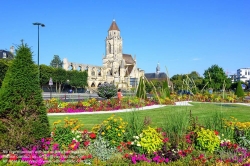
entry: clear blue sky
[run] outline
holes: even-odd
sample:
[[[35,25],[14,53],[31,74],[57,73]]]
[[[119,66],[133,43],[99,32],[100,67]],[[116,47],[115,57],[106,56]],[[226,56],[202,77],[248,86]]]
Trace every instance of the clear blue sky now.
[[[33,22],[39,22],[43,23],[47,26],[40,29],[40,64],[44,64],[49,65],[54,55],[59,55],[61,59],[66,58],[70,61],[86,64],[98,65],[102,65],[102,57],[105,52],[105,39],[109,28],[113,19],[115,19],[123,37],[123,53],[136,55],[137,59],[138,67],[148,72],[155,72],[156,65],[159,61],[161,67],[161,71],[165,72],[165,66],[167,67],[170,77],[176,74],[184,74],[196,71],[203,76],[204,71],[214,64],[217,64],[230,74],[236,73],[236,69],[250,67],[250,0],[59,0],[36,0],[32,1],[28,0],[0,0],[1,11],[0,18],[1,23],[0,30],[0,49],[9,49],[11,45],[19,45],[22,38],[31,47],[34,55],[33,59],[37,63],[37,26],[32,25]]]

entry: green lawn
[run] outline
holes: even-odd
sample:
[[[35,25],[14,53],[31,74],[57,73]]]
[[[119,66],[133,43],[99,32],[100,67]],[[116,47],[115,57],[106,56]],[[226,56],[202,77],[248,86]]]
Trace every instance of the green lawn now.
[[[159,127],[163,124],[166,119],[166,117],[172,114],[189,114],[190,110],[192,111],[193,116],[198,117],[198,120],[201,121],[205,119],[211,118],[214,114],[215,113],[222,113],[222,114],[224,118],[228,118],[232,116],[238,119],[238,121],[244,122],[249,121],[250,121],[250,107],[248,106],[239,105],[233,104],[229,104],[217,103],[219,104],[211,103],[196,103],[192,102],[192,106],[168,106],[160,108],[154,109],[149,110],[137,111],[136,112],[140,119],[143,121],[145,117],[149,117],[151,120],[153,126],[157,126]],[[62,120],[66,117],[71,118],[76,118],[81,122],[83,123],[85,128],[89,130],[96,124],[98,124],[109,117],[113,114],[114,114],[123,118],[124,119],[126,119],[130,113],[129,112],[125,113],[115,113],[111,111],[110,113],[106,114],[79,115],[69,115],[71,114],[60,116],[48,116],[51,127],[52,127],[53,123],[54,122],[58,120]]]

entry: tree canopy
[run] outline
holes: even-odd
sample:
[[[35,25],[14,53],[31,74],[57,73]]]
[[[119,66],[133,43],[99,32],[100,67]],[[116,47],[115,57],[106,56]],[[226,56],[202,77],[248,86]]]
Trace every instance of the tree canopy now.
[[[203,75],[204,75],[204,80],[207,85],[208,88],[211,88],[215,90],[219,90],[223,89],[223,85],[225,86],[225,90],[226,89],[230,88],[231,84],[231,82],[230,78],[228,78],[223,69],[217,65],[213,65],[206,70],[205,71]]]
[[[52,61],[50,62],[50,66],[54,68],[62,68],[63,66],[63,61],[60,59],[59,55],[54,55],[54,57]]]

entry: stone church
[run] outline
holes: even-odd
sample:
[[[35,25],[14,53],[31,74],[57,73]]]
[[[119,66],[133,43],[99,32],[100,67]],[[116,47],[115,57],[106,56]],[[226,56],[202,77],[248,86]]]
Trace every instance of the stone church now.
[[[108,31],[108,34],[106,38],[106,52],[102,59],[103,63],[103,66],[99,66],[79,63],[69,62],[65,57],[63,60],[63,68],[66,70],[78,70],[82,71],[86,70],[88,73],[88,89],[91,91],[95,91],[99,85],[105,82],[111,83],[124,90],[129,90],[129,89],[138,85],[139,79],[142,76],[144,76],[144,70],[142,70],[137,67],[136,59],[135,55],[133,58],[131,54],[123,54],[123,45],[122,38],[120,34],[120,30],[117,25],[114,19]]]

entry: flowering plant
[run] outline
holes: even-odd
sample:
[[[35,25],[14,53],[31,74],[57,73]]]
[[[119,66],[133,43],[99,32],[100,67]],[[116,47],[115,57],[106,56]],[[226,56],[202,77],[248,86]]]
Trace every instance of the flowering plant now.
[[[65,150],[67,149],[69,145],[72,145],[72,141],[74,140],[76,142],[81,142],[82,140],[82,136],[80,131],[79,131],[83,125],[79,123],[78,119],[69,119],[69,121],[67,117],[64,120],[64,125],[57,125],[61,123],[61,120],[54,122],[54,128],[52,132],[52,137],[54,141],[60,145],[60,149],[64,149]],[[72,146],[69,147],[72,149]],[[74,147],[73,149],[76,150]]]
[[[216,148],[217,149],[219,147],[220,143],[220,139],[218,135],[218,132],[216,131],[212,131],[208,129],[201,128],[196,134],[197,134],[196,143],[196,148],[202,150],[206,150],[210,152],[214,152]]]
[[[142,149],[143,152],[149,153],[149,154],[161,149],[161,146],[162,148],[164,142],[163,141],[163,137],[161,133],[157,132],[158,131],[154,128],[151,128],[149,125],[148,128],[143,130],[141,134],[138,136],[134,136],[134,141],[130,144],[134,146],[135,146],[134,150],[139,150],[140,154]]]
[[[110,145],[112,146],[116,146],[120,145],[121,142],[123,142],[125,134],[125,130],[127,123],[123,121],[123,119],[119,117],[115,117],[115,115],[113,115],[106,120],[105,120],[99,125],[94,126],[92,130],[93,130],[93,132],[100,134],[105,140],[110,141]]]
[[[115,85],[107,83],[106,83],[99,85],[98,90],[98,96],[102,97],[103,98],[109,99],[114,96],[116,95],[117,91],[116,87],[115,86]]]

